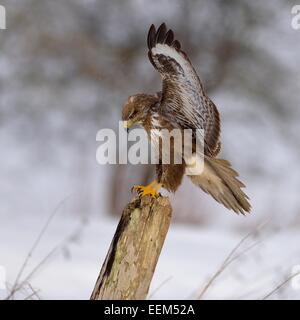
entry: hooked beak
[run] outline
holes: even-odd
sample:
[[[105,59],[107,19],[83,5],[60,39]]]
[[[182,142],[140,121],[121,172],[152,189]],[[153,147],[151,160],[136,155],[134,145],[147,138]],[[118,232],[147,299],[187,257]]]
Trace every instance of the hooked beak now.
[[[123,126],[126,130],[127,128],[127,133],[129,130],[133,125],[134,124],[133,121],[129,120],[127,121],[123,121]]]

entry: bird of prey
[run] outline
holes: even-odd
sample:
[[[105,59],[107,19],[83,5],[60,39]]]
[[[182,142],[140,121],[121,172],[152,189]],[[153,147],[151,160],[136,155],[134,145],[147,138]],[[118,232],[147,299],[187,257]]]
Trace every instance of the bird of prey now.
[[[195,130],[202,129],[204,133],[203,139],[204,143],[204,168],[199,175],[187,175],[187,169],[186,159],[182,159],[182,164],[175,163],[165,164],[160,161],[156,165],[156,179],[147,186],[134,186],[140,196],[150,195],[155,197],[159,195],[158,190],[162,187],[171,192],[175,192],[181,183],[184,175],[188,176],[194,184],[210,195],[217,201],[235,212],[244,214],[250,211],[251,206],[246,195],[241,189],[246,186],[237,179],[238,174],[227,160],[217,158],[221,148],[220,137],[220,118],[219,113],[215,105],[205,92],[202,84],[194,68],[185,52],[181,48],[181,43],[175,39],[173,30],[168,30],[164,22],[157,30],[153,24],[150,28],[147,36],[148,56],[151,63],[161,76],[162,82],[162,91],[155,94],[137,94],[129,97],[123,108],[122,115],[124,127],[129,128],[136,124],[141,125],[147,132],[149,139],[158,139],[158,135],[152,135],[153,129],[157,130],[164,129],[171,130],[175,128],[182,130],[187,129]]]

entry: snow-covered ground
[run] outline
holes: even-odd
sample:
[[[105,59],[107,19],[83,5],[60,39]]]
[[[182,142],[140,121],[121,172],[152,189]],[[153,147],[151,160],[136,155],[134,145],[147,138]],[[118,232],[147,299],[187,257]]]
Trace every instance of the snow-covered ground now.
[[[88,299],[92,290],[116,227],[118,221],[114,219],[92,217],[89,221],[84,223],[70,215],[62,215],[58,213],[53,219],[29,261],[22,278],[23,280],[58,244],[58,249],[38,270],[29,281],[32,287],[37,290],[40,299]],[[178,299],[197,298],[201,289],[218,269],[230,252],[246,234],[213,228],[203,228],[173,224],[168,234],[155,274],[150,290],[149,299]],[[287,230],[276,230],[266,226],[257,235],[246,240],[238,252],[246,251],[228,267],[215,281],[202,298],[206,299],[260,299],[291,275],[294,266],[300,263],[300,233],[291,229]],[[6,222],[0,226],[0,264],[6,268],[8,286],[12,284],[33,243],[47,220],[47,216],[2,216],[1,220]],[[300,289],[296,290],[298,278],[288,283],[270,298],[283,298],[300,299]],[[18,293],[15,298],[23,299],[32,292],[27,288],[26,292]],[[1,298],[5,297],[6,291],[0,290]]]

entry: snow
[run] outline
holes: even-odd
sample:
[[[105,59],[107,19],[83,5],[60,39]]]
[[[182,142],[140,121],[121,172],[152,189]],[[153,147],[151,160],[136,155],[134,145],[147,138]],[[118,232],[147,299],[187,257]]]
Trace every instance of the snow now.
[[[154,92],[160,89],[161,81],[146,56],[145,34],[151,22],[158,26],[163,20],[176,31],[206,87],[211,82],[220,82],[208,93],[220,110],[222,121],[222,156],[230,161],[247,187],[245,192],[250,196],[253,209],[251,215],[244,217],[234,215],[194,186],[186,179],[176,195],[170,196],[174,210],[173,222],[160,258],[150,291],[150,298],[194,298],[240,239],[262,221],[270,219],[270,225],[259,239],[251,239],[249,245],[257,240],[262,241],[228,267],[207,291],[204,298],[261,298],[291,274],[293,266],[300,264],[299,245],[300,208],[299,195],[299,72],[300,32],[291,28],[291,5],[278,1],[267,5],[257,2],[232,6],[224,6],[207,1],[190,1],[186,7],[179,1],[162,0],[158,3],[141,0],[105,2],[86,0],[46,2],[9,0],[2,4],[7,7],[8,29],[0,33],[2,48],[0,62],[0,150],[1,154],[0,177],[0,265],[6,268],[8,284],[13,282],[30,248],[55,205],[65,198],[65,204],[52,222],[29,262],[25,276],[58,244],[58,249],[30,281],[42,299],[88,299],[107,251],[118,221],[110,217],[111,184],[114,167],[100,166],[95,158],[98,145],[95,140],[96,134],[102,128],[116,128],[120,118],[121,106],[129,95],[140,92]],[[217,48],[223,47],[223,41],[242,46],[228,66],[224,80],[217,72],[219,57]],[[128,166],[122,173],[121,189],[116,207],[124,205],[122,190],[128,191],[134,183],[140,183],[142,178],[137,168]],[[299,298],[300,293],[290,283],[272,297]],[[15,298],[22,299],[31,292],[19,293]],[[76,230],[78,235],[66,240]],[[0,298],[7,294],[0,290]],[[178,221],[190,224],[179,225]]]
[[[38,271],[29,281],[32,287],[37,290],[40,299],[88,299],[91,293],[117,224],[117,219],[91,217],[88,222],[84,222],[78,218],[65,214],[58,213],[51,222],[44,235],[30,259],[22,279],[55,247],[59,244],[59,249],[42,266]],[[149,294],[149,299],[195,299],[208,280],[218,269],[229,253],[246,234],[234,232],[219,228],[204,228],[193,226],[172,224],[158,263]],[[261,232],[260,236],[247,240],[241,250],[244,254],[227,268],[214,283],[205,294],[204,299],[260,299],[290,275],[294,266],[300,264],[299,251],[300,234],[295,230],[274,230],[267,226]],[[6,223],[0,227],[0,265],[5,266],[8,284],[12,284],[29,250],[47,219],[46,215],[38,216],[21,216],[17,218],[1,215],[1,222],[4,218]],[[295,299],[300,298],[300,290],[295,290],[288,282],[283,290],[275,294],[271,298],[281,297]],[[18,293],[15,298],[22,299],[31,293]],[[0,297],[5,297],[6,291],[0,290]],[[76,237],[70,236],[75,231]],[[245,249],[254,246],[249,250]]]

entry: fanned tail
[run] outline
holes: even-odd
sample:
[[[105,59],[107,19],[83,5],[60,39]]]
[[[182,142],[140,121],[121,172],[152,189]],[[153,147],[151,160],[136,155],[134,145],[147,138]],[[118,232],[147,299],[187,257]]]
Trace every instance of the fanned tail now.
[[[250,212],[251,206],[248,200],[248,196],[242,190],[245,186],[241,181],[237,179],[238,174],[231,166],[230,162],[226,160],[207,157],[205,157],[205,161],[204,168],[203,172],[199,175],[189,176],[193,183],[198,186],[204,191],[209,194],[217,201],[222,204],[227,208],[232,210],[237,213],[245,214]]]

